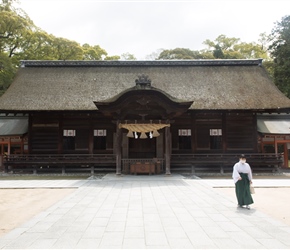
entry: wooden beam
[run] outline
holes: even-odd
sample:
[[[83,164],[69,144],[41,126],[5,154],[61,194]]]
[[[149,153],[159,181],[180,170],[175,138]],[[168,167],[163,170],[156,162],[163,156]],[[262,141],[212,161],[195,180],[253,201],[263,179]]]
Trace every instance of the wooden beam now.
[[[161,120],[157,120],[153,119],[155,120],[146,119],[142,120],[143,119],[138,119],[134,120],[119,120],[119,123],[124,124],[170,124],[174,122],[174,120],[165,120],[159,119]]]

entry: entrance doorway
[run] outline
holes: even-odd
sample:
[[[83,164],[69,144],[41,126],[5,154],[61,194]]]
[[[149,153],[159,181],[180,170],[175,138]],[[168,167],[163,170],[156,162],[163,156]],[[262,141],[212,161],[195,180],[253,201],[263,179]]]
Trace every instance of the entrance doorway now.
[[[139,158],[143,158],[148,159],[146,158],[151,158],[151,159],[156,157],[156,139],[155,137],[151,138],[150,139],[148,135],[146,139],[141,139],[129,138],[129,157],[130,159]]]

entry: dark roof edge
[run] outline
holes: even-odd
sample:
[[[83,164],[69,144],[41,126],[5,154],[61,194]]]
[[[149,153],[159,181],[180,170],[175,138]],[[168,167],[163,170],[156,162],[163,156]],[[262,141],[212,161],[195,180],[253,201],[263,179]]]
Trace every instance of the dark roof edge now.
[[[21,67],[82,67],[117,67],[132,66],[130,67],[139,66],[146,66],[150,67],[155,66],[251,66],[249,65],[262,66],[262,59],[224,59],[226,60],[219,59],[211,60],[203,59],[198,60],[152,60],[154,61],[149,60],[137,61],[133,60],[129,61],[130,60],[124,61],[117,60],[107,61],[102,60],[96,61],[90,61],[72,60],[68,61],[64,60],[25,60],[21,61]]]

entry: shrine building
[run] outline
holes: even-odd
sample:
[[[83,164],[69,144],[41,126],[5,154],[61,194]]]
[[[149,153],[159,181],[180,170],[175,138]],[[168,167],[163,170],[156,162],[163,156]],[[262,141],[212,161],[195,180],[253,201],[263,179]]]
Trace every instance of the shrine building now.
[[[290,123],[288,117],[281,120],[281,114],[288,115],[290,108],[290,101],[274,84],[263,67],[261,58],[253,60],[211,60],[111,61],[23,61],[13,82],[7,91],[0,99],[0,111],[3,117],[0,121],[15,119],[13,123],[15,127],[25,123],[26,132],[19,129],[17,136],[20,145],[13,153],[10,135],[2,135],[0,126],[1,151],[2,155],[6,152],[3,162],[6,171],[10,168],[25,167],[39,171],[45,167],[60,168],[63,172],[70,168],[82,168],[93,173],[100,168],[113,167],[117,175],[124,174],[162,174],[170,175],[171,171],[189,167],[194,172],[196,168],[216,167],[222,172],[225,167],[231,167],[238,159],[238,155],[242,153],[248,156],[250,164],[263,167],[275,166],[288,167],[288,145],[290,141]],[[282,131],[283,146],[281,151],[276,140],[277,133],[267,129],[266,118],[273,114],[277,114],[273,120],[278,127],[284,122],[289,122],[289,126]]]

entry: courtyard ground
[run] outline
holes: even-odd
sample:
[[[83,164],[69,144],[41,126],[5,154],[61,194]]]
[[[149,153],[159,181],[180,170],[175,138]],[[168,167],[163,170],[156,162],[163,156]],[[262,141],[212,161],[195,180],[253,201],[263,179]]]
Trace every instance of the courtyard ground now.
[[[251,211],[244,209],[237,209],[233,183],[230,176],[223,177],[203,176],[201,180],[193,176],[185,178],[179,175],[165,176],[126,176],[118,177],[112,173],[102,179],[89,178],[89,180],[20,180],[10,181],[0,180],[0,218],[1,224],[0,247],[4,249],[10,248],[19,249],[27,248],[34,249],[44,248],[48,249],[69,248],[105,248],[109,247],[126,248],[228,248],[290,248],[289,197],[290,181],[288,175],[274,176],[255,176],[256,192],[253,196],[255,201]],[[277,220],[285,223],[277,223]],[[256,180],[260,178],[265,180]]]
[[[0,219],[1,223],[0,228],[0,236],[10,231],[23,223],[42,211],[46,209],[73,192],[75,190],[71,188],[68,189],[64,188],[36,188],[32,189],[28,188],[23,189],[19,188],[15,189],[0,189]],[[267,214],[272,217],[277,219],[285,223],[290,226],[290,203],[288,202],[290,199],[290,188],[283,187],[255,188],[256,193],[253,195],[254,203],[252,207]],[[2,175],[2,179],[6,180],[10,179],[15,180],[51,179],[49,176],[17,176],[3,177]],[[213,188],[217,191],[235,201],[236,199],[234,188]],[[254,176],[254,179],[290,179],[288,173],[283,175],[260,175]],[[204,179],[230,179],[230,176],[201,175],[199,178]],[[67,177],[61,177],[67,179],[77,179],[77,176]],[[58,176],[53,176],[52,179],[62,179]],[[82,175],[79,179],[85,179]]]

